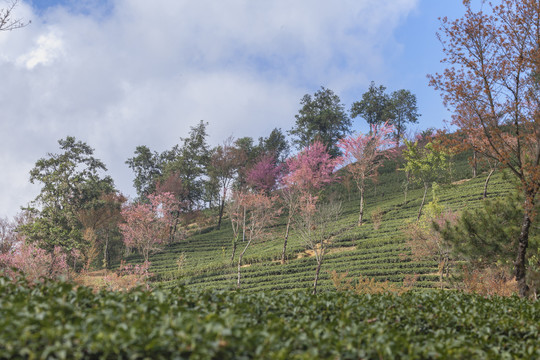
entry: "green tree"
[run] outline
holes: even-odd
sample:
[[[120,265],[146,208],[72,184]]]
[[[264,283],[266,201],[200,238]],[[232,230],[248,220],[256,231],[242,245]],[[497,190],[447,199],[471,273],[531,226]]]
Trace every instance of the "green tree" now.
[[[301,100],[302,107],[297,115],[295,115],[296,120],[295,125],[288,133],[294,137],[292,142],[300,149],[307,147],[316,140],[320,140],[327,148],[329,153],[334,157],[340,156],[340,150],[336,145],[338,141],[350,133],[351,121],[346,113],[339,97],[332,90],[321,87],[313,96],[306,94]]]
[[[133,180],[133,184],[140,199],[141,200],[145,200],[147,196],[155,191],[156,180],[162,175],[163,156],[154,151],[153,154],[147,146],[141,145],[143,146],[137,146],[134,157],[128,159],[125,163],[132,169],[135,174],[135,179]]]
[[[55,246],[60,246],[66,250],[77,249],[84,249],[87,245],[83,238],[82,227],[78,214],[83,210],[98,206],[101,195],[115,192],[113,181],[109,176],[102,177],[101,173],[107,170],[104,164],[93,156],[93,149],[85,143],[69,136],[58,141],[62,152],[58,154],[49,153],[48,157],[39,159],[30,173],[30,183],[41,183],[42,187],[39,194],[28,209],[35,217],[33,221],[19,228],[30,241],[36,241],[47,250],[52,251]]]
[[[278,162],[283,163],[288,156],[290,151],[290,147],[285,135],[280,128],[274,128],[267,138],[260,137],[258,146],[261,154],[269,154],[273,155]]]
[[[225,204],[228,192],[239,170],[244,164],[244,157],[238,155],[242,154],[233,145],[233,140],[231,136],[223,142],[223,144],[216,147],[212,153],[208,172],[211,179],[217,181],[219,188],[220,196],[220,201],[218,219],[217,229],[220,229],[225,208]]]
[[[520,231],[520,223],[523,210],[522,205],[522,199],[514,192],[503,199],[487,199],[481,208],[472,210],[464,209],[456,224],[434,224],[436,229],[446,241],[452,244],[456,252],[475,268],[485,268],[496,264],[511,268],[514,255],[518,245],[517,239]],[[508,239],[514,239],[509,243]]]
[[[416,95],[412,94],[409,90],[402,89],[392,92],[389,103],[390,109],[390,121],[394,128],[396,147],[399,147],[400,140],[406,129],[406,123],[417,123],[419,115],[417,106]]]
[[[167,176],[171,173],[175,173],[179,174],[185,191],[189,209],[193,209],[199,205],[204,200],[205,190],[205,178],[210,159],[210,149],[207,143],[207,129],[208,124],[201,120],[198,125],[192,127],[187,138],[180,139],[183,143],[181,147],[176,146],[171,150],[162,154],[164,163],[163,168],[163,175]]]
[[[391,110],[392,106],[390,98],[385,92],[386,88],[385,86],[381,85],[377,87],[373,81],[372,81],[367,92],[362,95],[362,100],[353,103],[350,110],[352,119],[361,116],[370,126],[379,125],[391,119],[392,117]]]
[[[426,199],[426,195],[429,187],[432,183],[442,178],[444,173],[448,167],[446,154],[443,152],[435,149],[432,142],[427,143],[424,147],[419,146],[418,142],[413,142],[404,139],[407,148],[403,153],[406,162],[404,170],[412,176],[412,179],[423,184],[424,188],[423,198],[418,212],[417,221],[419,220],[422,213],[422,209]]]

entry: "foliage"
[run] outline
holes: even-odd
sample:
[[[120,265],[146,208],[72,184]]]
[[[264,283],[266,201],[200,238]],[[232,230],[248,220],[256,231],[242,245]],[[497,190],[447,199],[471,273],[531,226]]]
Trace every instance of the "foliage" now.
[[[403,153],[404,158],[406,162],[405,165],[404,170],[411,174],[413,180],[424,184],[424,196],[418,213],[417,220],[419,220],[422,212],[422,208],[424,203],[429,185],[433,182],[444,177],[445,171],[448,167],[446,159],[446,154],[441,150],[437,150],[434,146],[432,142],[428,142],[425,146],[421,147],[417,141],[413,143],[405,139],[405,143],[407,148]]]
[[[99,199],[104,194],[110,194],[115,192],[113,181],[109,176],[101,177],[100,173],[106,171],[105,165],[93,156],[93,149],[85,143],[69,136],[58,141],[62,152],[58,154],[49,153],[48,157],[39,159],[30,173],[30,183],[40,182],[42,186],[40,193],[33,202],[34,206],[26,209],[32,214],[31,221],[19,226],[18,231],[25,236],[28,241],[37,242],[48,251],[53,251],[55,246],[59,246],[69,252],[73,249],[84,250],[91,245],[85,242],[82,232],[83,227],[78,217],[80,211],[87,210],[99,205]]]
[[[455,226],[458,221],[459,215],[439,204],[437,195],[438,185],[434,184],[433,191],[433,201],[426,206],[426,211],[417,222],[408,224],[404,231],[407,238],[407,243],[410,247],[412,252],[413,258],[417,260],[437,260],[439,277],[439,287],[444,288],[443,279],[445,275],[448,284],[452,266],[458,256],[454,251],[453,243],[443,236],[441,234],[439,230],[442,228]]]
[[[379,230],[382,223],[383,218],[384,214],[381,208],[379,207],[378,207],[372,211],[371,214],[371,220],[373,224],[373,226],[375,230]]]
[[[287,173],[283,178],[283,183],[288,187],[293,187],[307,193],[312,193],[319,190],[325,185],[334,181],[334,176],[333,172],[339,161],[332,159],[324,144],[319,141],[314,141],[311,145],[307,146],[298,154],[294,157],[287,160]]]
[[[420,115],[417,108],[416,95],[412,94],[409,90],[401,89],[393,92],[390,98],[391,114],[390,121],[394,128],[395,139],[396,147],[399,147],[400,140],[406,130],[406,123],[417,123]]]
[[[210,165],[208,171],[210,177],[215,178],[219,188],[219,196],[220,200],[217,229],[219,230],[221,227],[222,218],[224,213],[228,190],[229,190],[240,169],[244,164],[245,160],[245,154],[233,146],[233,140],[231,136],[221,145],[214,149],[210,159]]]
[[[280,128],[274,128],[271,132],[267,138],[260,137],[259,140],[258,149],[260,153],[259,155],[264,154],[269,154],[273,156],[279,163],[283,163],[287,158],[289,154],[290,147],[285,135]]]
[[[134,171],[135,175],[133,182],[133,184],[140,200],[145,201],[147,195],[153,193],[155,190],[156,181],[162,174],[163,161],[164,161],[163,157],[156,152],[152,153],[148,147],[143,145],[144,146],[137,146],[136,148],[134,157],[128,159],[125,163]]]
[[[179,138],[183,142],[181,147],[177,145],[170,150],[161,155],[164,159],[163,172],[164,175],[175,173],[179,175],[186,193],[186,198],[189,209],[194,210],[203,204],[200,203],[204,200],[205,188],[205,178],[210,160],[210,150],[207,141],[207,126],[209,125],[201,120],[198,125],[191,127],[188,138]]]
[[[339,273],[334,270],[330,272],[332,282],[337,291],[340,292],[346,291],[355,293],[359,295],[370,294],[380,294],[391,293],[399,295],[407,291],[412,290],[411,283],[415,281],[413,280],[406,284],[406,280],[402,286],[401,286],[396,283],[387,281],[380,282],[366,276],[359,276],[355,282],[353,278],[348,277],[348,272],[343,273]]]
[[[124,243],[127,248],[132,248],[136,249],[143,254],[145,261],[148,261],[150,253],[160,250],[165,245],[169,239],[175,220],[174,213],[179,211],[180,205],[172,193],[161,193],[148,196],[150,204],[138,203],[131,204],[122,209],[122,215],[125,219],[125,223],[120,224],[120,229],[124,238]]]
[[[67,278],[69,268],[67,262],[67,256],[60,247],[56,246],[52,252],[48,252],[32,243],[20,243],[8,252],[0,254],[0,273],[9,276],[13,279],[17,278],[18,273],[22,273],[29,283],[34,284],[44,279],[54,279],[63,277]]]
[[[472,293],[487,296],[511,296],[518,293],[518,288],[516,280],[511,276],[507,268],[496,266],[491,266],[484,268],[472,268],[467,266],[463,266],[462,273],[463,278],[461,282],[457,283],[457,287],[468,293]]]
[[[526,281],[526,256],[528,245],[528,236],[540,187],[540,124],[537,119],[540,109],[539,95],[540,39],[537,35],[540,31],[540,7],[535,0],[502,0],[499,5],[489,4],[490,9],[474,11],[470,1],[464,2],[466,9],[464,16],[453,21],[443,17],[441,25],[441,40],[445,57],[444,61],[448,66],[443,73],[431,76],[430,84],[441,91],[445,105],[454,109],[453,124],[476,139],[473,145],[477,151],[495,160],[511,171],[519,181],[524,200],[521,230],[518,235],[514,272],[520,288],[520,296],[526,296],[529,290]]]
[[[77,215],[80,222],[83,228],[83,238],[89,246],[89,250],[87,251],[86,262],[83,269],[88,271],[100,250],[103,254],[102,266],[106,268],[110,263],[112,255],[112,250],[121,240],[119,234],[118,224],[122,221],[121,209],[126,200],[124,196],[113,193],[108,194],[103,194],[94,204],[91,208],[80,210]]]
[[[367,92],[362,95],[362,100],[354,102],[351,107],[351,117],[355,118],[359,116],[365,119],[371,129],[375,126],[380,126],[385,123],[389,123],[393,125],[394,137],[394,142],[398,148],[400,140],[406,129],[406,122],[416,123],[420,115],[417,108],[416,101],[416,96],[408,90],[402,89],[393,92],[390,96],[385,93],[386,87],[382,85],[378,86],[372,81]]]
[[[277,164],[275,156],[268,154],[262,156],[250,169],[247,174],[247,183],[256,191],[261,191],[270,194],[278,186],[283,167]]]
[[[314,143],[304,149],[294,157],[288,159],[285,165],[285,173],[281,179],[280,196],[287,210],[287,221],[281,258],[281,263],[285,262],[290,227],[294,217],[301,203],[301,199],[307,200],[316,198],[323,187],[333,182],[336,178],[334,172],[335,167],[342,160],[338,159],[332,159],[323,143],[319,141],[315,141]]]
[[[512,266],[517,246],[517,239],[521,229],[520,225],[522,218],[522,197],[514,191],[503,198],[485,200],[480,208],[472,210],[465,209],[455,223],[437,224],[435,228],[446,241],[452,244],[456,252],[468,262],[471,269],[481,269],[496,266],[502,266],[508,268]],[[531,241],[537,237],[536,232],[531,232]],[[533,248],[530,255],[535,253]]]
[[[296,120],[295,125],[288,133],[294,137],[293,142],[300,149],[305,148],[317,140],[323,143],[327,148],[332,157],[339,156],[340,152],[336,145],[338,141],[350,133],[351,121],[345,112],[339,96],[335,94],[332,90],[322,87],[312,96],[306,93],[301,101],[302,108],[299,110],[299,114],[295,115]]]
[[[385,93],[386,87],[382,85],[377,87],[373,81],[372,81],[367,92],[362,95],[362,100],[353,103],[351,109],[351,117],[355,118],[359,116],[365,119],[367,123],[371,126],[383,124],[391,118],[390,107],[390,101],[389,96]]]
[[[448,291],[407,292],[400,296],[390,294],[360,295],[332,292],[311,296],[301,292],[280,292],[249,294],[241,292],[188,292],[181,288],[149,292],[136,289],[127,292],[93,291],[87,287],[51,282],[29,288],[21,280],[16,285],[2,279],[0,285],[0,358],[68,358],[72,359],[93,358],[169,359],[174,358],[215,359],[257,358],[264,359],[317,359],[444,358],[470,358],[483,359],[506,358],[539,358],[540,315],[538,304],[516,298],[484,297]]]
[[[395,143],[389,138],[389,134],[393,131],[393,126],[386,123],[381,125],[375,124],[371,126],[371,130],[369,134],[360,134],[357,136],[351,136],[340,140],[338,146],[345,151],[341,160],[346,167],[346,171],[350,173],[355,182],[360,193],[360,211],[358,225],[362,225],[362,221],[364,208],[364,195],[367,179],[375,179],[378,174],[377,170],[383,163],[387,159],[391,157],[395,154],[395,150],[390,147]]]
[[[119,268],[114,272],[108,272],[102,279],[104,285],[107,290],[116,291],[125,291],[136,288],[143,288],[147,290],[150,290],[149,278],[153,275],[149,272],[150,262],[145,262],[141,264],[126,264],[122,261]]]

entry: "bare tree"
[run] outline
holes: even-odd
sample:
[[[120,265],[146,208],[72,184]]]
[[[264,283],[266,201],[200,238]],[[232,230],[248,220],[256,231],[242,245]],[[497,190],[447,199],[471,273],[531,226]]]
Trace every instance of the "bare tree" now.
[[[313,288],[313,294],[316,294],[319,275],[320,271],[326,252],[330,245],[331,232],[329,227],[334,222],[338,220],[341,213],[341,203],[336,202],[332,202],[325,204],[317,204],[317,197],[308,196],[303,199],[296,217],[295,227],[299,235],[306,247],[313,251],[317,264]]]
[[[20,18],[14,18],[13,15],[14,10],[18,4],[20,0],[6,0],[6,5],[4,8],[0,8],[0,31],[9,31],[24,27],[28,25],[31,21],[26,21]]]
[[[11,248],[16,239],[15,228],[15,224],[7,218],[0,217],[0,254],[8,252]]]

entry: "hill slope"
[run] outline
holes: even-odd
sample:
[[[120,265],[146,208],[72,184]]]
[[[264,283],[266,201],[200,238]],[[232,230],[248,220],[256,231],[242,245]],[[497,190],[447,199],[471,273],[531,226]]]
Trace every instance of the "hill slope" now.
[[[340,220],[334,224],[330,250],[323,263],[319,285],[320,289],[332,288],[329,271],[335,270],[339,273],[349,272],[349,276],[355,277],[361,274],[382,281],[402,282],[407,275],[418,275],[416,286],[428,287],[435,286],[438,280],[436,261],[413,261],[402,230],[406,224],[415,220],[424,190],[417,187],[409,190],[408,202],[404,204],[403,184],[404,174],[395,170],[399,165],[390,161],[381,169],[378,185],[367,190],[365,224],[360,227],[356,226],[359,208],[359,198],[357,193],[348,193],[340,184],[334,188],[343,202],[343,212]],[[165,287],[174,286],[179,282],[196,289],[233,289],[236,284],[236,266],[230,263],[232,232],[229,220],[225,219],[222,229],[192,236],[181,242],[173,244],[151,257],[151,270]],[[272,235],[268,240],[254,244],[248,249],[244,258],[245,265],[242,269],[242,288],[250,291],[288,289],[304,289],[312,286],[316,262],[293,231],[289,239],[287,254],[288,262],[284,264],[279,263],[285,230],[285,221],[283,217],[278,224],[271,229]],[[465,153],[455,159],[452,183],[441,185],[438,195],[442,205],[453,210],[481,206],[483,189],[487,172],[471,180]],[[488,192],[490,197],[501,196],[512,188],[499,171],[491,178]],[[384,213],[380,229],[375,230],[369,214],[377,207]],[[133,256],[130,261],[140,260]]]

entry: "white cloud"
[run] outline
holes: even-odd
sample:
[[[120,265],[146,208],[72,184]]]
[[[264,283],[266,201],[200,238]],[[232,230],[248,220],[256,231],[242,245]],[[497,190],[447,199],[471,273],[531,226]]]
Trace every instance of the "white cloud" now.
[[[38,65],[50,65],[63,54],[63,42],[58,34],[50,33],[49,34],[41,35],[37,38],[35,48],[30,51],[29,53],[21,55],[17,60],[17,64],[21,65],[31,70]]]
[[[32,24],[24,29],[0,34],[0,106],[2,113],[0,128],[0,166],[4,175],[0,185],[0,216],[11,214],[35,196],[23,183],[34,161],[50,152],[57,152],[57,139],[72,135],[90,144],[108,167],[121,191],[131,193],[131,172],[124,163],[138,145],[144,144],[158,151],[170,148],[200,120],[208,121],[212,144],[217,144],[228,136],[266,136],[275,126],[287,130],[292,127],[301,96],[324,85],[341,94],[355,87],[366,85],[373,74],[384,72],[390,48],[394,47],[393,33],[396,27],[417,5],[417,0],[264,1],[234,0],[228,1],[116,0],[108,14],[82,13],[59,7],[37,14],[25,3],[18,9],[23,17],[32,20]]]

